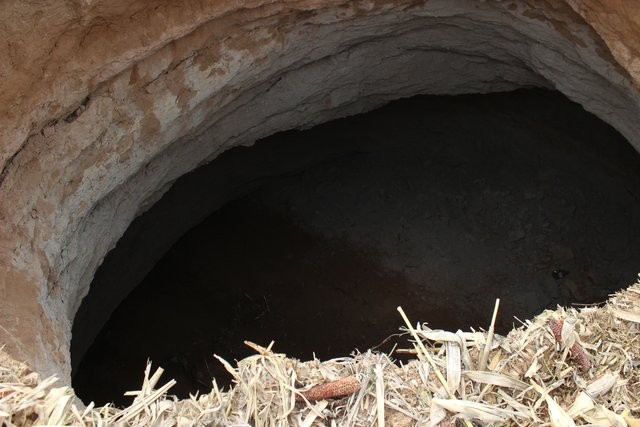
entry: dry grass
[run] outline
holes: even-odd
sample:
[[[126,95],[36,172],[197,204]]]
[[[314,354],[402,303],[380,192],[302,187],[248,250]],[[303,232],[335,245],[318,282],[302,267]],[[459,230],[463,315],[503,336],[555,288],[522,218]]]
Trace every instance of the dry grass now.
[[[234,378],[235,386],[229,391],[221,392],[214,381],[212,393],[179,401],[167,396],[173,381],[158,386],[162,369],[152,374],[150,365],[146,370],[144,383],[131,406],[121,410],[109,406],[80,408],[71,388],[55,386],[56,378],[41,380],[25,366],[0,353],[0,426],[57,425],[101,426],[122,425],[188,426],[193,425],[248,426],[450,426],[463,423],[467,425],[640,426],[639,332],[640,322],[640,283],[612,297],[605,307],[546,311],[504,337],[483,332],[451,332],[431,330],[422,324],[414,326],[407,320],[407,329],[414,337],[416,360],[398,368],[386,354],[367,353],[333,360],[301,362],[251,343],[257,354],[239,362],[235,367],[220,359]],[[589,364],[574,357],[578,347],[588,359]]]

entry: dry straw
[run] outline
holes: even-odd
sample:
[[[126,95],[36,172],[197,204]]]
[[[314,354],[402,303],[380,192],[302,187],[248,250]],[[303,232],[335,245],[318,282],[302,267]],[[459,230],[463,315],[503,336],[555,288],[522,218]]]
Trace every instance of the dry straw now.
[[[39,379],[38,375],[0,351],[0,426],[61,425],[90,426],[282,426],[452,426],[457,424],[522,426],[526,425],[561,426],[583,425],[640,427],[640,344],[640,285],[636,284],[612,297],[604,307],[572,308],[546,311],[504,337],[483,332],[452,332],[432,330],[425,325],[412,325],[403,313],[418,359],[401,366],[395,365],[388,355],[368,352],[334,360],[301,362],[273,351],[273,343],[266,348],[249,342],[256,354],[233,365],[218,358],[235,379],[230,391],[221,391],[215,382],[210,393],[181,400],[169,396],[174,381],[161,382],[162,369],[147,367],[140,391],[130,393],[136,398],[129,408],[81,406],[69,387],[57,386],[56,378]]]

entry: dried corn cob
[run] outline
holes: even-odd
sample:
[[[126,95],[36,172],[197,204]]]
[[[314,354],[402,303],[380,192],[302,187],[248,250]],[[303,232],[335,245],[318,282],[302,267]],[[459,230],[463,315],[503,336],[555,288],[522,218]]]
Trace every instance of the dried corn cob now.
[[[314,386],[307,390],[300,393],[309,401],[315,401],[346,396],[356,392],[360,389],[360,384],[354,375],[345,378]],[[296,396],[296,400],[300,401],[303,400],[301,396]]]
[[[586,354],[584,350],[579,344],[580,343],[575,342],[569,349],[569,355],[572,361],[578,365],[582,370],[587,371],[592,367],[591,362]],[[557,342],[562,345],[563,344],[562,335],[563,321],[561,320],[549,319],[548,323]]]

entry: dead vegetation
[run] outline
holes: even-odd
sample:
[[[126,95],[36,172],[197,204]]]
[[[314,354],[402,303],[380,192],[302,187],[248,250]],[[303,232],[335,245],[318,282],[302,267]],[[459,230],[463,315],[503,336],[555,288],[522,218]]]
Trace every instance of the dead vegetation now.
[[[214,380],[211,393],[180,400],[168,396],[173,380],[160,386],[161,368],[152,373],[149,364],[141,390],[131,393],[136,398],[129,408],[80,406],[70,387],[55,387],[56,377],[41,380],[25,366],[0,351],[0,426],[59,425],[100,426],[124,425],[187,426],[192,425],[235,426],[372,426],[533,425],[569,426],[576,425],[621,426],[640,426],[639,332],[640,320],[640,283],[612,297],[604,307],[546,311],[503,338],[491,332],[452,332],[432,330],[425,325],[413,325],[406,320],[407,331],[412,338],[416,360],[402,366],[395,365],[388,355],[369,352],[335,360],[301,362],[252,343],[257,354],[239,361],[235,367],[219,358],[234,378],[235,387],[228,391],[220,391]]]

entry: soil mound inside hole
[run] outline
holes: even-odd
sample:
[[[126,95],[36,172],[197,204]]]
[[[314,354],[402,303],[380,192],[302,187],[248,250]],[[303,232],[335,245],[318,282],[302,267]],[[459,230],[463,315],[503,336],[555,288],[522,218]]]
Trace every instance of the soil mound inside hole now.
[[[287,132],[258,142],[264,162],[270,162],[269,153],[301,151],[320,153],[314,161],[291,166],[287,173],[262,177],[252,192],[229,203],[182,237],[116,311],[74,373],[74,388],[85,401],[129,403],[121,393],[138,387],[147,358],[162,366],[179,383],[172,391],[182,398],[198,390],[210,390],[210,377],[229,383],[213,352],[231,361],[251,354],[242,342],[246,339],[265,345],[274,338],[275,350],[301,359],[338,357],[377,345],[402,325],[395,306],[402,305],[412,319],[450,330],[487,327],[495,298],[502,298],[498,330],[504,334],[514,325],[513,315],[524,319],[557,304],[604,302],[608,294],[633,282],[640,261],[639,226],[640,170],[636,153],[619,134],[577,105],[552,92],[536,90],[493,95],[452,97],[419,97],[396,102],[373,112],[332,122],[304,132]],[[390,352],[394,339],[378,348]],[[251,156],[253,148],[244,148],[241,155]]]

